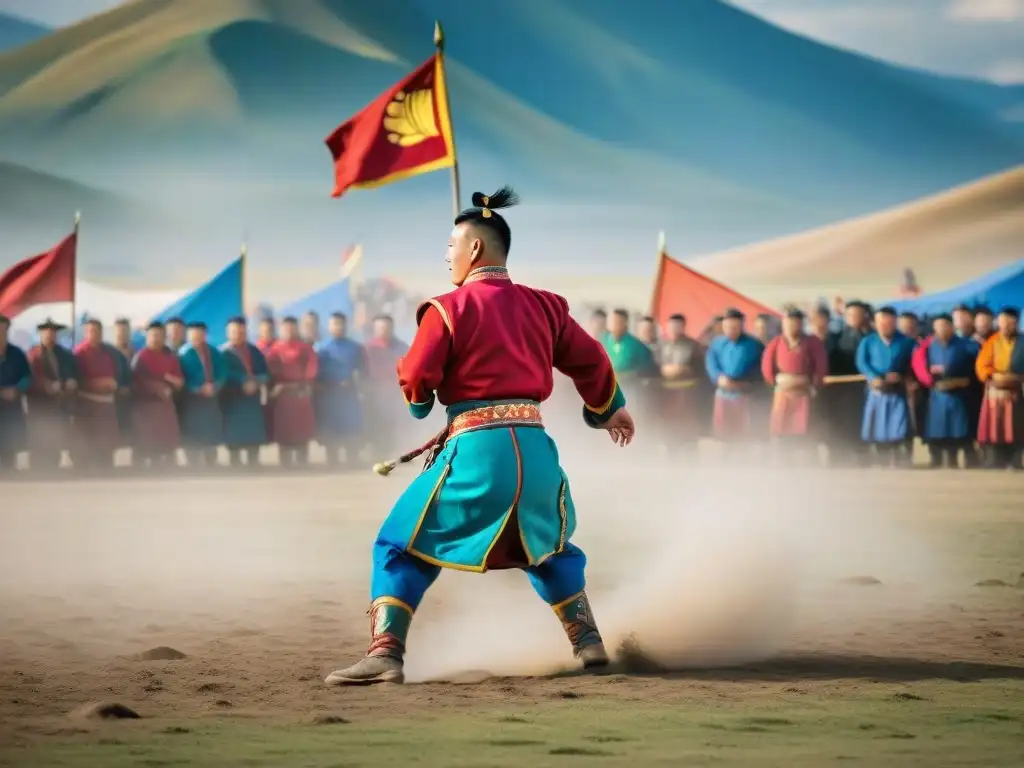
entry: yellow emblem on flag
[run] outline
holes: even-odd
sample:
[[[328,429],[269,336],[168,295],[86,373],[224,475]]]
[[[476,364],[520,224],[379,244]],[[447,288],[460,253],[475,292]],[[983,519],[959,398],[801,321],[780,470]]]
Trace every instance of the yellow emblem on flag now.
[[[421,89],[408,94],[404,91],[398,91],[386,109],[386,115],[383,120],[383,126],[388,132],[388,141],[406,148],[440,135],[435,113],[433,89]]]

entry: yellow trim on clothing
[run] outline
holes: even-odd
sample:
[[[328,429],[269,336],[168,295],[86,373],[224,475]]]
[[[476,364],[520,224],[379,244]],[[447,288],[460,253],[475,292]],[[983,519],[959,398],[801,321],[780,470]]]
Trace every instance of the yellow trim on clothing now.
[[[544,554],[534,561],[531,561],[531,566],[538,566],[552,556],[561,552],[564,550],[567,536],[567,509],[565,503],[565,492],[567,481],[564,474],[560,485],[558,502],[560,518],[560,534],[559,541],[555,549]]]
[[[521,497],[523,478],[522,459],[514,428],[509,428],[517,460],[517,489],[511,505],[505,515],[497,534],[490,543],[480,564],[470,565],[445,561],[428,555],[416,549],[414,543],[426,515],[441,489],[442,485],[450,470],[450,462],[445,467],[440,478],[429,496],[408,544],[405,549],[410,554],[430,564],[443,568],[478,573],[486,572],[486,565],[489,555],[501,537]],[[534,565],[528,550],[520,528],[520,537],[529,565]]]
[[[431,401],[428,397],[428,400],[421,403],[417,402],[413,402],[409,400],[403,389],[402,395],[404,402],[406,406],[422,406],[430,405]]]
[[[427,305],[433,306],[439,312],[444,323],[450,334],[453,334],[453,325],[449,315],[444,307],[435,299],[428,299],[420,304],[420,307]],[[417,313],[417,325],[419,325],[422,315],[418,310]]]
[[[551,606],[553,610],[557,612],[574,601],[581,598],[585,594],[585,590],[581,590],[581,591],[577,593],[557,604]]]
[[[431,505],[439,492],[444,481],[450,472],[451,462],[446,463],[437,482],[428,497],[421,512],[408,543],[406,549],[411,552],[413,551],[413,544],[420,530]]]
[[[398,598],[387,596],[383,596],[378,598],[371,603],[370,611],[371,611],[378,606],[385,605],[390,605],[398,607],[406,611],[411,615],[414,614],[414,609],[405,602]]]
[[[612,394],[603,406],[599,408],[595,408],[584,402],[585,407],[590,411],[598,415],[602,415],[608,411],[615,399],[619,386],[613,373],[613,385]]]

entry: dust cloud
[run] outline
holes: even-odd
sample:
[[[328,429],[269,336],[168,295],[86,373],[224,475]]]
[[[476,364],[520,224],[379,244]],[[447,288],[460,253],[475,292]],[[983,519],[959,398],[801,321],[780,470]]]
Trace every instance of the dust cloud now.
[[[262,661],[287,652],[289,664],[337,665],[354,661],[366,648],[370,549],[376,528],[415,470],[405,468],[386,480],[370,474],[310,477],[279,475],[256,478],[4,483],[0,517],[0,657],[10,659],[32,653],[81,659],[134,655],[154,646],[172,646],[195,659],[226,636]],[[631,638],[650,660],[670,668],[755,662],[791,650],[838,646],[855,633],[883,633],[893,615],[906,619],[944,596],[947,569],[922,531],[904,526],[892,491],[906,473],[795,471],[768,467],[759,459],[730,467],[708,446],[699,468],[683,459],[666,460],[652,436],[642,433],[629,449],[615,448],[604,434],[583,428],[576,407],[570,417],[550,419],[572,487],[580,527],[574,539],[589,555],[589,595],[610,651]],[[572,666],[571,653],[559,623],[518,572],[475,574],[444,572],[418,611],[409,642],[407,680],[449,679],[478,671],[500,675],[549,673]],[[844,584],[842,579],[869,576],[882,582],[875,587]]]
[[[579,522],[575,540],[588,554],[588,588],[594,612],[611,653],[626,643],[633,658],[639,649],[645,663],[667,668],[701,667],[759,662],[789,650],[838,649],[854,634],[885,633],[893,617],[906,620],[922,614],[954,586],[928,538],[901,522],[889,472],[794,470],[772,467],[767,459],[741,459],[733,466],[719,456],[694,466],[683,459],[667,460],[652,438],[641,436],[626,450],[603,445],[586,432],[563,430],[559,443],[571,482]],[[521,573],[499,573],[480,578],[458,573],[437,586],[445,594],[443,618],[414,628],[406,673],[411,680],[452,679],[477,670],[500,675],[545,674],[572,667],[568,644],[550,610],[533,593]]]

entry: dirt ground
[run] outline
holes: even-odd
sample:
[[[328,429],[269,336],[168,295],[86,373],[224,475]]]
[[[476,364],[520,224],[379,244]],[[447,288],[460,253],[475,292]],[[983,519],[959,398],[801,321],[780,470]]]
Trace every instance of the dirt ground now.
[[[570,469],[581,526],[575,540],[589,552],[591,598],[610,645],[637,647],[610,676],[564,675],[573,660],[557,622],[519,573],[444,573],[416,616],[407,666],[410,685],[338,690],[321,684],[326,673],[359,657],[367,643],[369,549],[377,526],[411,474],[147,480],[6,484],[0,495],[0,765],[377,765],[394,723],[421,746],[406,762],[423,765],[521,765],[531,745],[541,745],[532,765],[560,764],[575,753],[603,763],[671,764],[654,736],[629,743],[651,728],[711,751],[709,737],[736,724],[738,744],[713,750],[708,762],[758,763],[743,741],[802,716],[817,729],[775,740],[783,764],[816,764],[842,756],[823,723],[849,709],[849,727],[861,741],[896,717],[878,713],[871,702],[902,701],[939,740],[954,713],[983,713],[986,749],[1024,737],[1024,591],[1016,584],[1024,568],[1024,509],[1020,475],[947,471],[812,471],[693,469],[641,463]],[[600,749],[545,747],[556,723],[568,723],[576,731],[619,729]],[[100,722],[79,709],[94,702],[122,703],[142,716],[139,721]],[[933,767],[954,754],[946,746],[900,740],[901,766],[927,754]],[[244,740],[256,754],[210,756],[216,743]],[[474,741],[464,734],[482,717],[499,730]],[[344,722],[345,731],[320,729],[294,743],[295,728]],[[165,740],[188,738],[191,752],[174,753]],[[501,736],[516,722],[531,735]],[[149,742],[157,752],[131,751]]]

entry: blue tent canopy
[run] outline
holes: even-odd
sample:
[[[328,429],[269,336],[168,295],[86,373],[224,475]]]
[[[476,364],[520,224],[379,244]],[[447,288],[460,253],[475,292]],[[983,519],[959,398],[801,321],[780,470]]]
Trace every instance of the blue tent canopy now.
[[[204,321],[208,326],[208,336],[210,344],[219,345],[226,341],[226,326],[230,319],[243,314],[243,297],[244,257],[240,257],[232,262],[209,281],[168,307],[151,319],[164,322],[173,317],[180,317],[187,323]]]
[[[985,305],[995,312],[1006,306],[1020,308],[1024,303],[1024,259],[1023,259],[954,288],[914,298],[889,303],[899,312],[912,312],[920,316],[933,316],[940,313],[949,312],[958,304],[962,303],[974,307]]]
[[[348,278],[344,278],[328,285],[302,298],[288,304],[277,310],[276,314],[279,319],[288,316],[300,317],[307,312],[315,312],[320,318],[320,333],[324,334],[330,314],[337,312],[344,313],[347,317],[352,318],[354,308],[349,285]]]

